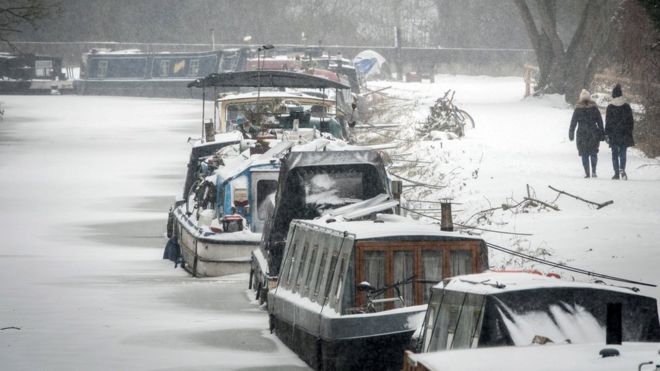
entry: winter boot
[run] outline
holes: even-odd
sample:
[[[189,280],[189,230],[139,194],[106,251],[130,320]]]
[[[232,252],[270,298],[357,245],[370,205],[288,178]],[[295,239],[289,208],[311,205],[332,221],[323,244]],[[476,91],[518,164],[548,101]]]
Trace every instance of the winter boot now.
[[[626,174],[625,170],[621,170],[621,171],[620,175],[621,179],[626,180],[628,180],[627,174]]]
[[[619,174],[615,174],[611,179],[615,180],[619,180],[620,179]]]

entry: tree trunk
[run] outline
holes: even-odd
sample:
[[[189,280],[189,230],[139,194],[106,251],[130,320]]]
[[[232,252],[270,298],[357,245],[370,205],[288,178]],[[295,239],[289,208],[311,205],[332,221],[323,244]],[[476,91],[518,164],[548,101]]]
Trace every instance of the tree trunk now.
[[[535,51],[540,71],[540,77],[536,87],[537,93],[550,93],[565,94],[566,101],[570,103],[575,102],[582,88],[589,89],[592,79],[600,64],[602,55],[611,32],[608,26],[613,15],[620,2],[616,0],[602,2],[588,1],[582,12],[578,26],[566,50],[558,33],[556,23],[556,2],[552,0],[536,0],[538,27],[526,0],[513,0],[520,13]]]

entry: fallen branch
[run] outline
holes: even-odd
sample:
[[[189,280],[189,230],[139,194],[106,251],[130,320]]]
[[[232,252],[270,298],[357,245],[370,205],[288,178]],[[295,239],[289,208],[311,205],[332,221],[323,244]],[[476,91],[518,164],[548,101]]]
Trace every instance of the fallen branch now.
[[[540,200],[529,197],[524,197],[524,200],[538,203],[542,205],[557,211],[560,211],[560,209],[556,206],[550,204]]]
[[[436,185],[425,183],[418,181],[406,178],[396,174],[392,173],[390,173],[390,175],[396,178],[412,183],[412,185],[425,187],[433,189],[442,189],[446,187],[446,185]]]
[[[503,234],[514,235],[528,236],[532,236],[532,234],[526,233],[522,233],[502,231],[489,229],[481,228],[475,226],[471,226],[454,222],[453,224],[466,229],[470,229],[483,231]],[[405,210],[412,213],[438,221],[442,221],[442,219],[418,212],[408,208],[401,206],[401,209]]]
[[[549,185],[548,187],[554,191],[558,192],[559,194],[563,194],[572,197],[576,199],[595,206],[599,209],[600,209],[611,204],[615,201],[611,200],[601,203],[593,202],[580,197],[555,188]]]
[[[7,330],[12,329],[17,330],[21,330],[21,328],[20,327],[10,326],[8,327],[6,327],[0,328],[0,332],[2,330]]]

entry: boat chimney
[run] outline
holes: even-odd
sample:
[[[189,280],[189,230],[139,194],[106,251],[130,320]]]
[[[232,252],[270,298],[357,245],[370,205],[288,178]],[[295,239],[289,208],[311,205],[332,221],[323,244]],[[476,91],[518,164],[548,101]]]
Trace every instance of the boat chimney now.
[[[215,140],[215,135],[214,124],[212,120],[210,120],[204,123],[205,139],[206,142],[214,142]]]
[[[441,231],[454,231],[452,216],[451,204],[450,200],[441,200]]]
[[[607,306],[606,333],[606,344],[622,344],[622,303],[608,303]]]
[[[398,204],[395,208],[395,212],[397,215],[401,215],[401,208],[400,204],[402,191],[402,181],[398,180],[395,180],[391,181],[391,187],[392,195],[394,200],[399,201],[399,206]]]

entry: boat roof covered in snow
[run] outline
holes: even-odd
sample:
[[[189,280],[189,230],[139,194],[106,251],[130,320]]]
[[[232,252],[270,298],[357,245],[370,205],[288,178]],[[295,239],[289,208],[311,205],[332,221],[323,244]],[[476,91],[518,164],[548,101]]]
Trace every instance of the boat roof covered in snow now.
[[[516,291],[565,288],[569,289],[584,288],[619,292],[630,294],[631,290],[627,288],[596,283],[563,280],[548,276],[526,272],[503,272],[491,271],[482,273],[455,277],[449,280],[438,283],[433,289],[458,291],[480,295],[496,295]]]
[[[348,85],[325,78],[297,72],[287,71],[260,70],[258,71],[246,71],[222,73],[213,73],[203,78],[199,78],[187,84],[189,88],[194,87],[200,88],[211,87],[273,87],[290,88],[302,88],[323,89],[327,88],[340,89],[351,89]]]
[[[341,194],[345,191],[341,186],[334,183],[339,179],[333,179],[333,176],[348,178],[350,184],[342,187],[349,187],[348,193],[355,193],[360,194],[360,201],[374,197],[380,194],[389,192],[388,178],[383,161],[379,153],[373,150],[347,150],[345,151],[293,151],[287,154],[282,160],[279,177],[275,211],[265,227],[262,245],[266,250],[275,249],[282,249],[292,219],[313,219],[321,215],[318,208],[313,207],[329,202],[328,198],[322,197],[312,203],[310,199],[311,183],[315,178],[331,188],[328,192]],[[271,262],[271,273],[276,274],[280,263],[278,258]]]
[[[474,240],[479,238],[461,235],[456,232],[450,232],[442,231],[439,224],[432,224],[417,222],[408,218],[391,214],[377,214],[376,220],[338,221],[334,221],[332,214],[337,210],[333,210],[323,217],[315,220],[305,221],[305,223],[335,230],[339,232],[351,234],[355,236],[355,240],[378,240],[393,239],[436,240]],[[350,211],[344,215],[350,217],[354,212]],[[362,210],[354,210],[358,212]]]
[[[656,298],[640,295],[630,289],[600,284],[570,281],[544,276],[540,273],[518,272],[486,272],[448,278],[432,288],[432,294],[418,346],[421,351],[430,352],[480,347],[504,346],[509,345],[526,346],[532,344],[559,343],[604,343],[606,339],[606,327],[610,320],[610,307],[618,306],[620,313],[620,331],[621,341],[660,341],[660,323],[658,319]]]

